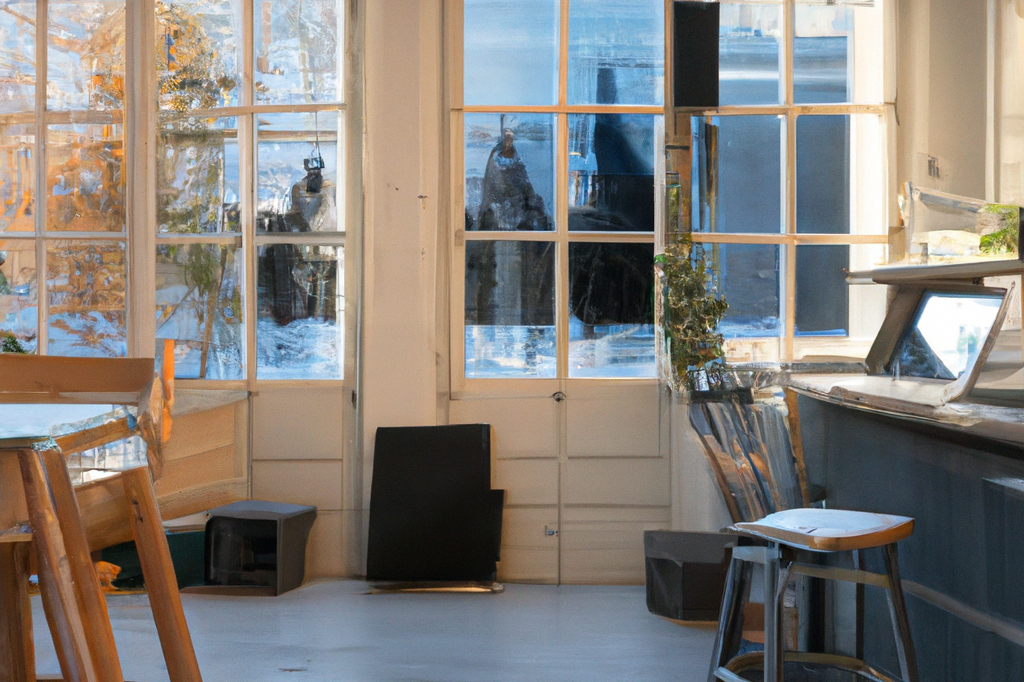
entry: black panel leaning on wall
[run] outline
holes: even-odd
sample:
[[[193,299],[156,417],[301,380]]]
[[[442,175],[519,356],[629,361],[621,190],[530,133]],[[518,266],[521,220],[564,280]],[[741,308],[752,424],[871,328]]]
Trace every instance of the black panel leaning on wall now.
[[[692,107],[715,108],[719,103],[719,25],[720,9],[718,3],[683,1],[674,3],[673,50],[673,101],[675,107]]]

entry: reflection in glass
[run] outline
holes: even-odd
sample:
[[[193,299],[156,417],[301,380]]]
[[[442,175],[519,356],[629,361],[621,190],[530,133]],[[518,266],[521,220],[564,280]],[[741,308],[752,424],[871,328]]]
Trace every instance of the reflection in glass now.
[[[239,163],[236,119],[163,116],[157,142],[157,216],[160,233],[196,233],[239,232]]]
[[[26,351],[33,352],[37,346],[37,322],[38,318],[37,297],[37,272],[34,240],[29,239],[23,240],[0,240],[0,337],[5,332],[12,333]]]
[[[661,105],[663,101],[664,55],[664,3],[658,0],[569,0],[568,104],[608,104]]]
[[[242,43],[239,36],[242,26],[243,3],[226,0],[170,0],[156,4],[156,56],[160,109],[182,112],[194,109],[205,109],[239,104],[238,86],[241,81]]]
[[[553,105],[557,103],[560,5],[559,0],[464,0],[464,103],[468,105]]]
[[[124,241],[91,240],[85,241],[60,240],[47,242],[47,281],[49,305],[48,354],[95,357],[117,357],[126,355],[125,275],[126,271]]]
[[[335,246],[273,244],[258,246],[257,305],[257,379],[342,379],[344,306],[344,256],[342,247]]]
[[[465,230],[554,230],[552,212],[554,205],[554,116],[539,114],[467,114],[464,118],[465,140]]]
[[[18,124],[0,127],[0,232],[34,232],[36,205],[35,198],[35,137],[33,125]]]
[[[987,338],[1002,302],[1002,295],[978,295],[926,292],[918,308],[918,312],[913,324],[901,340],[888,369],[889,374],[951,380],[959,378],[974,362]]]
[[[654,115],[585,114],[568,116],[569,138],[569,229],[577,231],[654,231]]]
[[[717,126],[718,173],[716,205],[717,211],[712,229],[716,232],[735,233],[778,233],[783,230],[782,215],[782,161],[781,142],[784,126],[784,118],[775,116],[722,116],[713,120]],[[700,202],[702,206],[710,199],[706,198]]]
[[[653,377],[656,373],[653,316],[653,246],[649,244],[577,243],[569,243],[569,285],[570,307],[569,332],[569,377]]]
[[[797,164],[796,170],[797,176],[796,198],[797,202],[797,232],[805,233],[849,234],[851,230],[850,163],[850,116],[846,115],[830,116],[800,116],[797,120],[796,144]]]
[[[467,378],[506,377],[554,377],[556,372],[554,270],[556,245],[551,242],[492,241],[466,242],[465,323],[465,370]]]
[[[846,336],[849,332],[849,286],[845,280],[850,266],[850,247],[846,245],[815,245],[797,247],[795,331],[796,335],[835,336]]]
[[[158,245],[156,263],[156,338],[174,340],[175,372],[177,378],[222,379],[240,379],[244,377],[242,355],[244,333],[242,300],[243,262],[240,249],[232,245],[204,244]]]
[[[258,118],[257,170],[257,230],[261,232],[332,232],[341,229],[337,200],[338,184],[338,137],[343,121],[340,113],[331,111],[318,113],[262,114]]]
[[[35,27],[37,1],[14,1],[4,3],[4,11],[0,11],[0,68],[3,74],[0,84],[0,113],[26,112],[35,110]]]
[[[854,9],[845,6],[797,4],[795,9],[796,29],[794,40],[793,71],[794,103],[828,103],[847,102],[851,100],[852,85],[849,69],[849,55],[853,39]]]
[[[719,65],[720,105],[781,104],[780,90],[779,57],[781,34],[780,21],[781,7],[777,5],[745,4],[729,4],[721,4],[720,15]]]
[[[344,8],[339,0],[304,0],[300,2],[282,2],[278,0],[254,0],[256,101],[260,104],[289,104],[334,102],[343,100],[339,41],[344,35]]]
[[[48,128],[47,169],[47,228],[51,230],[92,231],[123,231],[125,226],[124,207],[125,176],[124,169],[123,126],[117,125],[77,124],[53,126]]]
[[[713,270],[718,274],[720,290],[729,306],[719,326],[719,332],[728,338],[743,337],[767,337],[780,335],[780,260],[779,247],[774,245],[704,244],[704,250],[711,258]]]
[[[81,110],[110,111],[123,109],[125,70],[124,54],[125,24],[125,0],[53,0],[48,3],[47,110]]]

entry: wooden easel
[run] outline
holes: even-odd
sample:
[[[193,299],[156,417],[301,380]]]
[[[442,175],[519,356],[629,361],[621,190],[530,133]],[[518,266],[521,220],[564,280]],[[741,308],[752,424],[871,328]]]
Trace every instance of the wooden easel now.
[[[31,612],[27,588],[34,561],[45,612],[64,682],[124,682],[105,601],[91,558],[91,550],[102,549],[102,541],[90,542],[79,501],[67,470],[65,455],[140,431],[150,445],[150,467],[159,470],[159,445],[168,438],[170,422],[164,397],[173,378],[173,367],[164,366],[164,386],[153,378],[152,360],[108,360],[1,356],[3,391],[25,402],[73,402],[76,391],[86,397],[76,402],[119,402],[139,405],[138,424],[114,422],[57,440],[45,437],[0,440],[0,681],[37,682]],[[90,507],[90,528],[101,528],[103,538],[129,530],[135,540],[163,653],[171,682],[202,682],[182,605],[149,469],[143,467],[122,471],[104,480],[104,489],[122,488],[101,505]]]

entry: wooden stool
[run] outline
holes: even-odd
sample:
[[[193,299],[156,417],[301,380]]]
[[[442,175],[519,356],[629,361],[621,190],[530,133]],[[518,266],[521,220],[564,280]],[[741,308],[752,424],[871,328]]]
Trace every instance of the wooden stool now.
[[[763,668],[765,682],[782,682],[784,662],[795,662],[850,671],[864,679],[891,682],[895,680],[858,659],[839,655],[784,650],[782,638],[782,600],[789,577],[799,575],[878,586],[886,589],[903,682],[918,682],[918,673],[898,567],[896,543],[912,534],[914,520],[906,517],[830,509],[792,509],[771,514],[758,521],[736,523],[727,530],[766,541],[768,546],[742,546],[734,548],[725,589],[708,681],[745,682],[740,673]],[[742,637],[742,612],[747,596],[753,563],[763,564],[765,578],[764,651],[734,656]],[[876,547],[882,548],[887,573],[881,574],[858,569],[842,569],[798,562],[797,551],[826,553],[851,552]]]
[[[30,567],[29,542],[34,548],[42,600],[64,682],[123,682],[123,678],[105,602],[91,559],[89,543],[74,488],[68,474],[64,457],[52,440],[5,441],[0,449],[0,514],[5,520],[29,518],[28,527],[16,527],[0,534],[0,679],[15,682],[36,681],[31,612],[27,590]],[[170,680],[174,682],[202,682],[179,595],[174,571],[148,468],[138,468],[121,472],[106,480],[120,481],[124,494],[117,511],[103,521],[109,525],[129,524],[135,539]]]

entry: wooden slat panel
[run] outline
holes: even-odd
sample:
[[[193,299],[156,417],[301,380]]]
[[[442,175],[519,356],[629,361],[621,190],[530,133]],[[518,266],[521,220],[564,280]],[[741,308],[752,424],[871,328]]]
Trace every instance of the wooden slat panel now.
[[[503,515],[502,542],[502,554],[507,549],[538,549],[553,550],[557,549],[558,541],[556,536],[549,536],[545,534],[545,525],[556,530],[558,523],[558,509],[554,505],[546,507],[505,507]]]
[[[294,504],[314,505],[321,510],[340,510],[342,506],[342,461],[320,460],[318,461],[283,461],[279,462],[265,461],[254,462],[252,470],[253,482],[253,496],[257,499],[265,499]]]
[[[587,504],[596,505],[668,506],[671,502],[670,466],[667,459],[570,459],[566,465],[564,485],[564,502],[569,505]]]
[[[202,453],[232,445],[235,437],[235,408],[232,404],[218,408],[190,414],[175,418],[171,438],[162,448],[162,458],[166,468],[172,461],[186,458]]]
[[[253,399],[253,460],[320,459],[342,459],[344,389],[338,388],[278,388],[262,389]]]
[[[558,573],[558,555],[556,549],[502,549],[501,560],[498,566],[498,580],[509,582],[522,582],[553,583],[557,581]]]
[[[554,457],[558,455],[558,429],[556,404],[550,397],[533,398],[455,400],[450,403],[450,424],[491,423],[493,435],[492,447],[496,459]]]
[[[0,376],[4,377],[0,391],[0,399],[4,402],[73,402],[76,395],[120,395],[121,399],[110,402],[135,403],[152,382],[154,375],[153,359],[103,358],[86,358],[28,355],[0,354]]]
[[[588,389],[579,385],[568,388],[569,398],[566,403],[567,453],[568,457],[660,457],[659,402],[658,384],[646,384]]]
[[[158,494],[169,491],[183,490],[196,485],[211,484],[216,482],[235,478],[235,452],[233,444],[218,449],[193,455],[188,458],[165,462],[162,477],[154,484]]]
[[[506,490],[505,506],[528,505],[558,505],[558,461],[553,459],[500,459],[495,463],[493,488]]]

